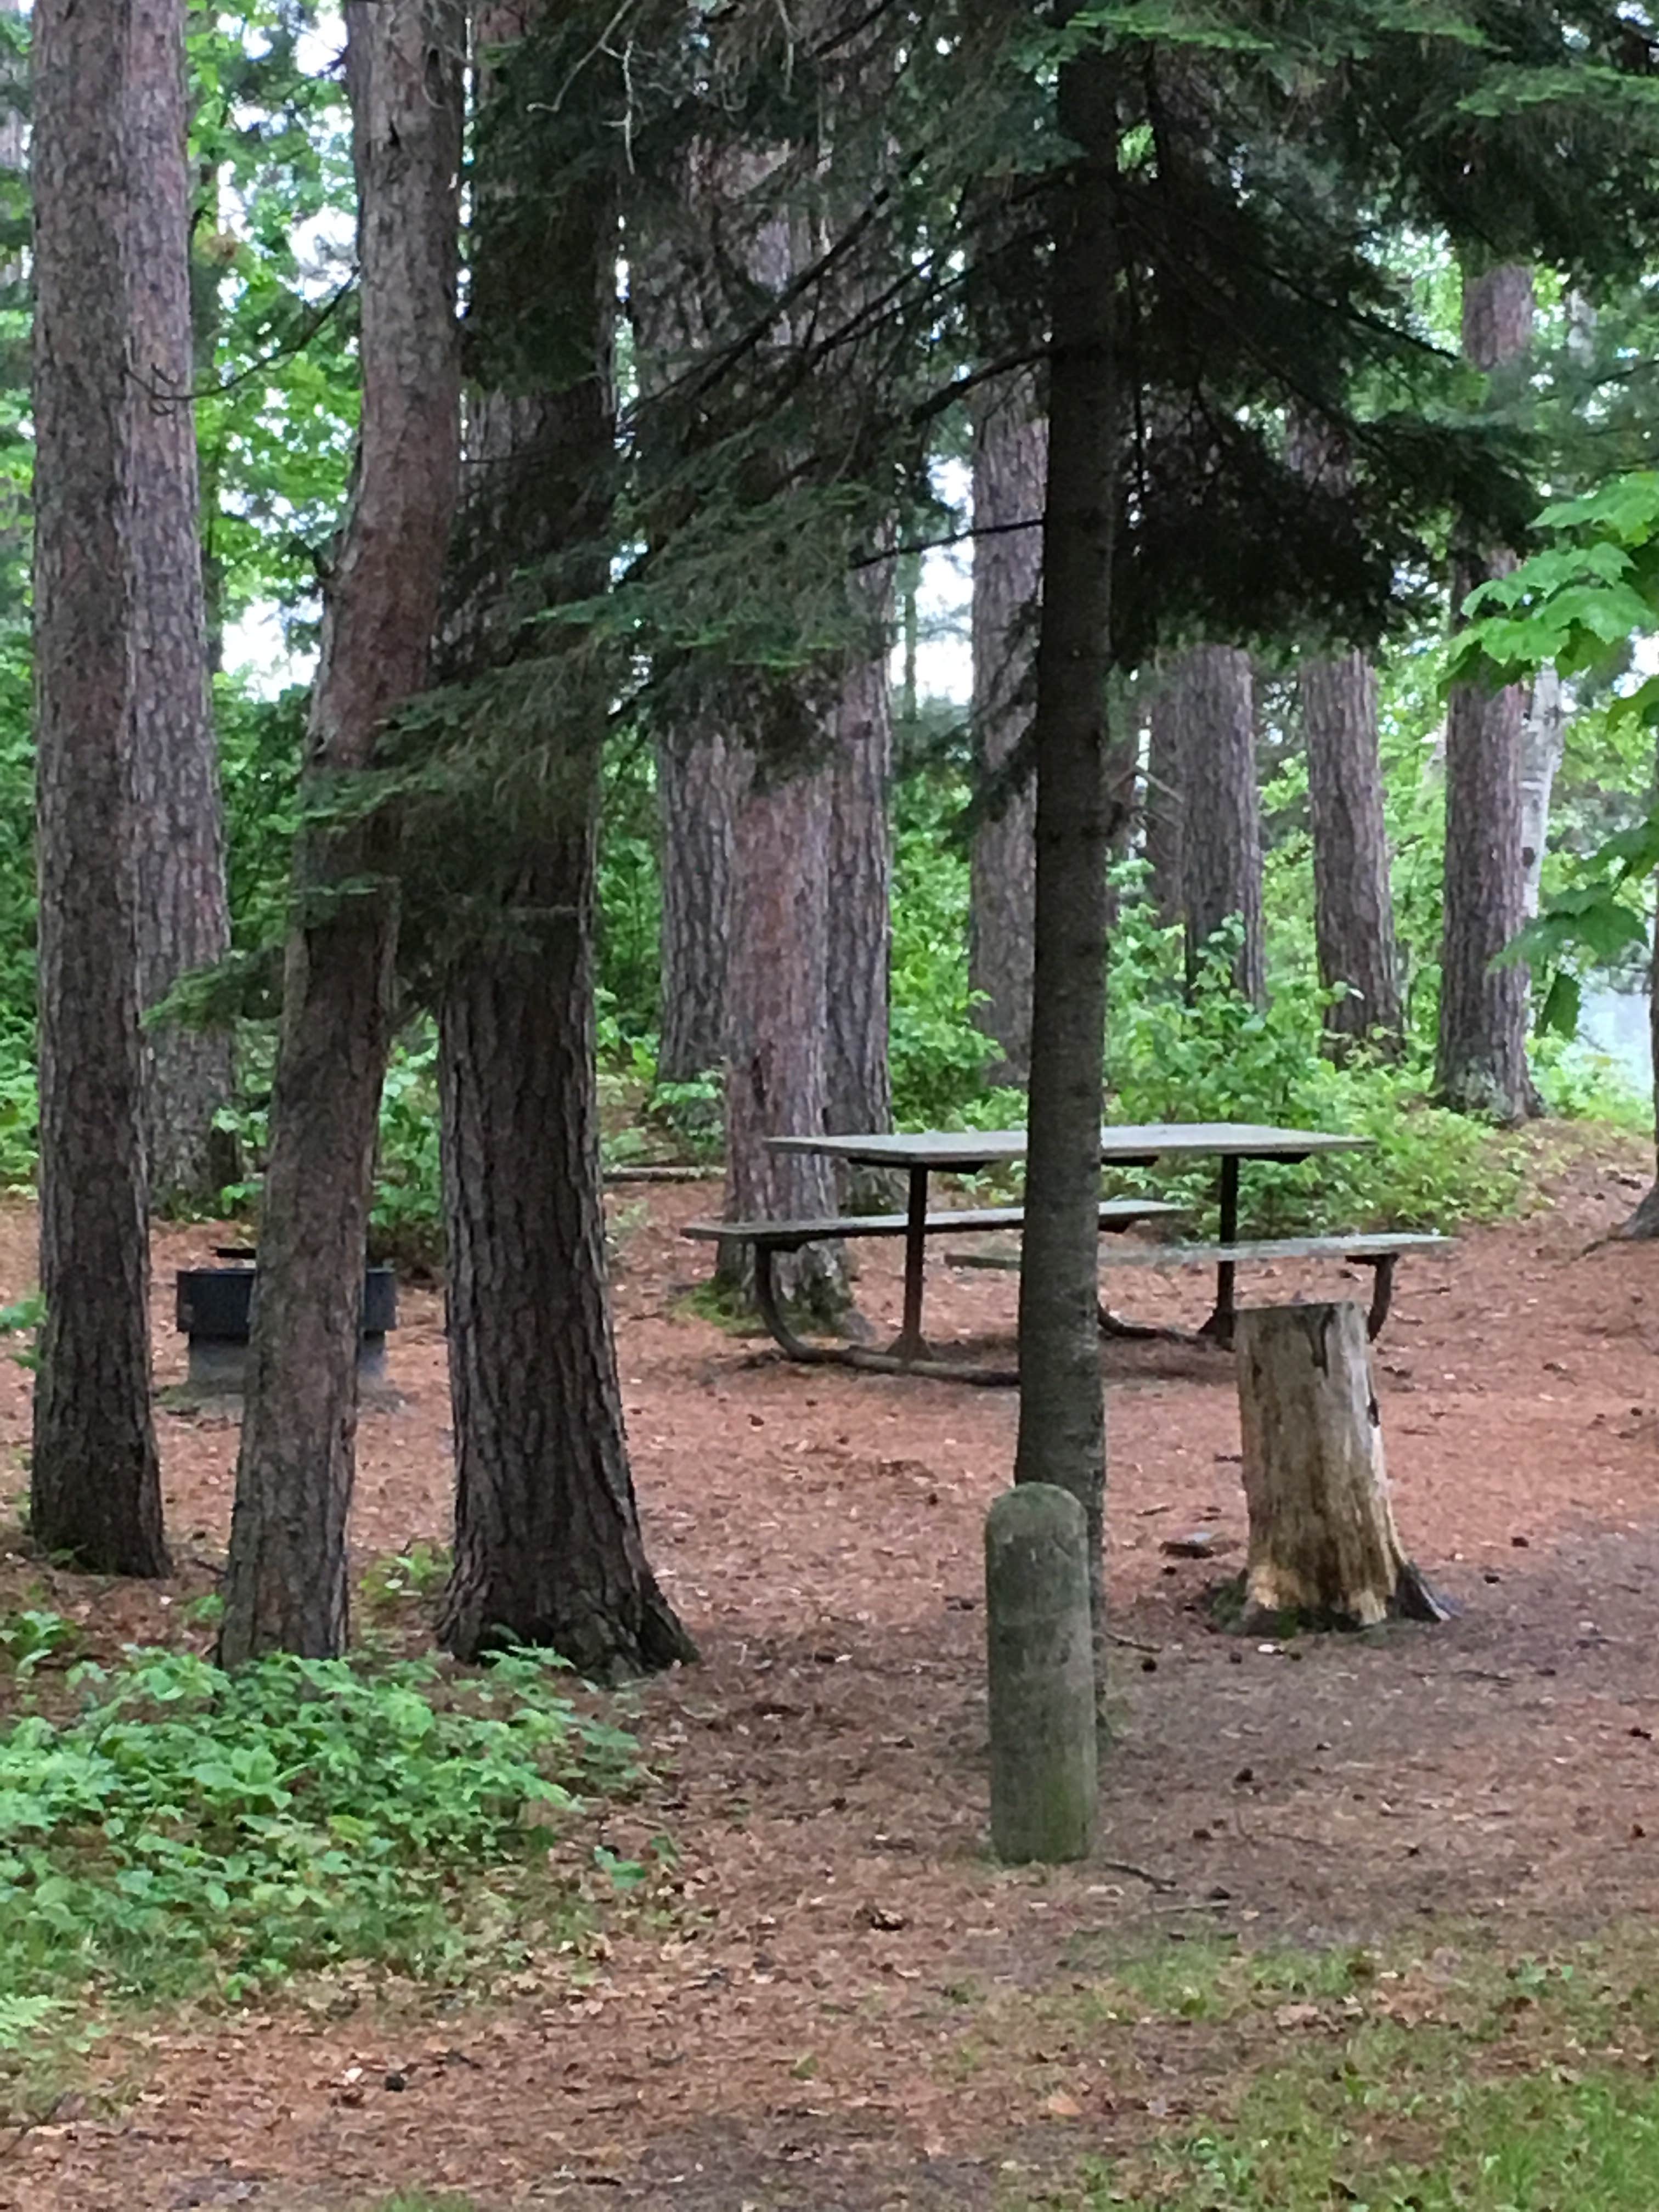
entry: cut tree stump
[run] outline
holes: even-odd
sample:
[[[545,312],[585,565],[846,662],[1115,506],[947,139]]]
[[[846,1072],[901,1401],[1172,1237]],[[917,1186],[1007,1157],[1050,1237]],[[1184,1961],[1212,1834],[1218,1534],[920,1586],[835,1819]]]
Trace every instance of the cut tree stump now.
[[[1243,1628],[1253,1631],[1291,1622],[1304,1627],[1365,1627],[1393,1617],[1438,1623],[1449,1613],[1401,1549],[1389,1501],[1379,1414],[1372,1383],[1364,1318],[1358,1304],[1347,1301],[1249,1309],[1237,1316],[1237,1361],[1243,1432],[1243,1472],[1249,1523],[1249,1555],[1243,1585]]]

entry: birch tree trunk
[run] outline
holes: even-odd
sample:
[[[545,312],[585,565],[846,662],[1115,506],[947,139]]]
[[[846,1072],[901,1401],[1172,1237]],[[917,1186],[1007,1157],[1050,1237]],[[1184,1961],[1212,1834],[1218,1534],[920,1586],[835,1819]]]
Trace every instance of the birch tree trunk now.
[[[397,907],[386,875],[388,829],[375,822],[319,829],[304,838],[298,855],[259,1241],[259,1297],[250,1349],[220,1653],[228,1666],[273,1649],[331,1656],[349,1637],[346,1527],[355,1469],[357,1338],[379,1103],[391,1033]],[[313,802],[324,800],[343,777],[370,767],[386,718],[424,685],[459,472],[459,358],[455,313],[465,14],[462,0],[348,0],[345,14],[358,206],[362,410],[353,501],[339,559],[330,583],[307,737],[306,787]]]
[[[161,1000],[182,975],[220,961],[230,939],[217,750],[211,709],[192,388],[195,362],[189,259],[190,180],[185,155],[185,0],[133,0],[131,106],[135,189],[129,210],[135,257],[133,347],[137,384],[138,494],[133,540],[137,640],[135,746],[139,817],[139,946],[141,999],[147,1007]],[[230,1033],[170,1024],[147,1030],[147,1137],[151,1205],[210,1203],[229,1176],[231,1158],[212,1123],[234,1088]]]
[[[1029,729],[1042,551],[1041,526],[1048,433],[1030,376],[981,388],[972,413],[974,544],[971,620],[973,667],[972,727],[977,777],[991,802],[974,836],[970,863],[969,979],[971,988],[986,995],[974,1018],[1003,1055],[990,1071],[994,1082],[1021,1083],[1029,1071],[1030,1042],[1034,907],[1034,788],[1029,775],[1009,785],[1006,772]]]
[[[133,557],[140,445],[137,387],[129,370],[137,287],[131,216],[137,193],[130,108],[133,0],[38,0],[33,19],[34,84],[34,659],[39,920],[40,1281],[46,1303],[30,1467],[31,1528],[37,1544],[100,1572],[156,1576],[168,1570],[149,1389],[149,1256],[139,994],[135,741],[139,607]]]
[[[1237,647],[1206,645],[1187,649],[1174,660],[1168,678],[1168,710],[1179,724],[1183,800],[1181,847],[1188,969],[1194,971],[1200,951],[1224,923],[1237,916],[1243,923],[1243,940],[1233,969],[1237,988],[1256,1005],[1266,1001],[1260,799],[1255,765],[1254,678],[1249,653]]]
[[[1442,970],[1436,1080],[1443,1103],[1510,1125],[1540,1111],[1528,1064],[1528,975],[1523,967],[1492,964],[1524,921],[1526,881],[1521,792],[1525,690],[1515,685],[1495,695],[1466,684],[1450,691],[1446,736],[1446,826]],[[1487,374],[1517,371],[1530,345],[1534,313],[1534,283],[1528,267],[1506,263],[1463,275],[1463,351],[1471,366]],[[1454,623],[1468,595],[1480,581],[1514,567],[1514,554],[1502,549],[1464,550],[1455,565]]]
[[[1118,105],[1110,64],[1085,35],[1082,46],[1060,66],[1056,92],[1058,130],[1079,152],[1054,185],[1048,465],[1043,520],[1043,604],[1036,669],[1036,884],[1032,1037],[1024,1257],[1019,1282],[1020,1391],[1015,1480],[1050,1482],[1076,1496],[1086,1514],[1097,1688],[1104,1683],[1103,1542],[1106,1441],[1099,1356],[1097,1215],[1105,1011],[1106,866],[1114,825],[1108,802],[1105,706],[1110,659],[1111,577],[1120,428],[1116,353],[1115,158]]]
[[[1547,852],[1553,783],[1564,755],[1566,710],[1560,677],[1552,665],[1539,670],[1529,688],[1522,730],[1521,806],[1523,878],[1522,908],[1526,920],[1535,918],[1540,908],[1542,871]]]

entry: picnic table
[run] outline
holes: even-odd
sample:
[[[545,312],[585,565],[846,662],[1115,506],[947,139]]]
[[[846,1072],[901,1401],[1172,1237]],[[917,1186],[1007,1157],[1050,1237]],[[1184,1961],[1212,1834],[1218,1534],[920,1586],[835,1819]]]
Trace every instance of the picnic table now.
[[[756,1261],[757,1303],[771,1332],[790,1357],[988,1381],[1015,1380],[1009,1373],[954,1366],[934,1360],[921,1328],[927,1243],[932,1235],[1022,1227],[1023,1208],[929,1211],[929,1182],[934,1174],[972,1174],[1022,1161],[1028,1147],[1025,1131],[783,1135],[768,1140],[772,1150],[814,1155],[906,1175],[908,1188],[905,1213],[794,1222],[695,1223],[684,1233],[706,1242],[729,1239],[753,1245]],[[1232,1122],[1107,1125],[1100,1133],[1103,1166],[1146,1165],[1160,1160],[1207,1157],[1218,1158],[1220,1237],[1215,1245],[1144,1248],[1110,1257],[1151,1266],[1215,1265],[1216,1304],[1203,1333],[1223,1345],[1231,1340],[1237,1265],[1267,1257],[1328,1256],[1369,1261],[1378,1271],[1373,1318],[1387,1307],[1386,1286],[1401,1250],[1448,1241],[1426,1236],[1239,1242],[1240,1169],[1246,1159],[1296,1163],[1318,1155],[1364,1148],[1372,1141],[1364,1136]],[[770,1264],[773,1255],[842,1237],[902,1237],[906,1246],[902,1326],[886,1352],[806,1345],[792,1331],[775,1297]],[[1098,1224],[1106,1231],[1177,1213],[1181,1209],[1152,1199],[1101,1201]],[[1103,1311],[1103,1326],[1112,1333],[1142,1333]],[[1018,1264],[988,1257],[977,1264]]]

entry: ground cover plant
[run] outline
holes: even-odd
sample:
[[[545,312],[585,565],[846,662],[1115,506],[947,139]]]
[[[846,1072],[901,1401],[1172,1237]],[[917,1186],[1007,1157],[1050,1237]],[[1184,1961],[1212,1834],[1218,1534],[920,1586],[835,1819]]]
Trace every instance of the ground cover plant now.
[[[638,1778],[634,1745],[617,1728],[577,1711],[557,1663],[544,1655],[505,1655],[481,1675],[460,1679],[424,1659],[311,1662],[278,1654],[230,1676],[189,1651],[132,1649],[110,1665],[79,1661],[40,1698],[37,1670],[75,1640],[71,1624],[39,1607],[11,1617],[0,1631],[20,1710],[0,1733],[0,1982],[9,1995],[12,2036],[51,2014],[118,2000],[156,2002],[210,1990],[234,2001],[300,1972],[365,1961],[420,1980],[485,1976],[572,1936],[585,1912],[569,1869],[549,1873],[548,1848],[574,1828],[586,1796],[618,1793]]]

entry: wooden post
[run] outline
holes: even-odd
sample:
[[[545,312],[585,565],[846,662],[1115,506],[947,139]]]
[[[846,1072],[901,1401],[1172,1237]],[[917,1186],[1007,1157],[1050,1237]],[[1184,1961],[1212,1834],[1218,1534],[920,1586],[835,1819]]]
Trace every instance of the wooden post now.
[[[1087,1516],[1079,1501],[1054,1485],[1018,1485],[994,1501],[986,1524],[987,1625],[990,1716],[992,1840],[997,1856],[1008,1863],[1071,1861],[1088,1856],[1094,1837],[1097,1780]]]
[[[1244,1626],[1253,1629],[1280,1624],[1287,1616],[1304,1626],[1369,1626],[1392,1616],[1438,1622],[1448,1612],[1403,1553],[1393,1519],[1363,1312],[1352,1301],[1248,1309],[1237,1316],[1237,1358],[1243,1432],[1243,1468],[1249,1522],[1249,1557],[1244,1585]]]

